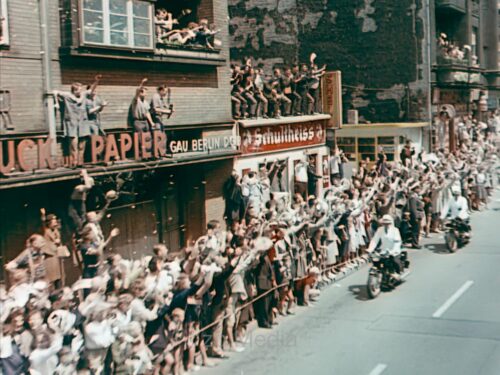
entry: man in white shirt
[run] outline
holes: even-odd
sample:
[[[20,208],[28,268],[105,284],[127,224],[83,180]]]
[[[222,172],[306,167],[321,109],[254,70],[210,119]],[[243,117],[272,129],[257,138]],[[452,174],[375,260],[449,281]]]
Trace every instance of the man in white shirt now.
[[[395,279],[399,279],[399,275],[403,268],[400,258],[402,241],[399,229],[395,227],[393,218],[389,215],[384,215],[381,221],[381,225],[377,230],[370,243],[367,252],[371,253],[379,247],[381,254],[387,253],[391,255],[396,273],[391,274]]]
[[[305,199],[307,199],[308,177],[307,171],[308,169],[308,162],[304,160],[299,160],[295,166],[295,193],[301,195]]]
[[[448,206],[442,211],[441,218],[443,220],[448,216],[452,220],[458,217],[459,218],[464,221],[469,219],[469,216],[467,199],[461,195],[461,188],[455,185],[451,187],[452,189],[453,198],[448,202]]]

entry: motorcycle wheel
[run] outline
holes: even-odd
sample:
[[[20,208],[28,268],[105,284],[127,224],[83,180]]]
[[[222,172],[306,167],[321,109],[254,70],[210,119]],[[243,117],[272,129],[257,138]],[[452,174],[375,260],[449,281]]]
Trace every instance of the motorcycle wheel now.
[[[452,253],[456,252],[456,251],[458,247],[458,240],[453,232],[449,231],[451,232],[446,232],[445,236],[445,240],[448,250]]]
[[[370,272],[367,285],[368,294],[371,299],[375,298],[380,294],[381,290],[381,281],[382,275],[380,274],[371,274]]]

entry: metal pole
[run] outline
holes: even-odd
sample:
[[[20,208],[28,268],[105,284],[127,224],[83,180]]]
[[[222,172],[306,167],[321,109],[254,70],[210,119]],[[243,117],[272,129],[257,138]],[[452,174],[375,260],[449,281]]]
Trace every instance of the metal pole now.
[[[42,69],[43,71],[44,96],[45,112],[45,119],[48,125],[49,134],[49,138],[51,141],[51,157],[57,157],[57,145],[56,122],[56,118],[54,110],[55,106],[55,99],[52,93],[52,81],[51,58],[51,47],[48,20],[48,11],[49,5],[48,0],[39,0],[39,8],[41,43]]]
[[[428,142],[429,152],[433,150],[432,137],[432,105],[431,98],[432,94],[431,75],[431,63],[432,65],[431,53],[432,49],[431,44],[431,39],[432,35],[431,28],[431,11],[430,6],[431,0],[425,0],[427,24],[426,30],[427,38],[427,64],[428,84],[427,107],[427,119],[429,123],[428,130]]]

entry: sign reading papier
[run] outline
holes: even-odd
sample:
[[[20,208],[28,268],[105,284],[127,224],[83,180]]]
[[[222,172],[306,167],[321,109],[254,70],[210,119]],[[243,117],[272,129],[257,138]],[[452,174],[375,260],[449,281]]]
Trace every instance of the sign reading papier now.
[[[240,127],[241,142],[240,149],[243,154],[267,152],[307,146],[320,145],[325,143],[326,131],[325,120],[321,120],[304,123],[296,123],[280,125],[266,126],[261,126],[248,128]]]
[[[167,139],[166,133],[159,131],[136,133],[127,132],[113,133],[102,136],[90,136],[87,143],[87,157],[86,164],[95,164],[119,161],[134,161],[159,159],[167,155],[186,153],[207,154],[230,150],[236,150],[240,142],[239,138],[231,135],[227,135],[173,140]],[[61,158],[52,158],[51,153],[52,139],[45,137],[0,140],[0,175],[7,175],[18,172],[28,172],[44,169],[54,169],[62,165]],[[64,139],[58,139],[59,148],[63,148]]]

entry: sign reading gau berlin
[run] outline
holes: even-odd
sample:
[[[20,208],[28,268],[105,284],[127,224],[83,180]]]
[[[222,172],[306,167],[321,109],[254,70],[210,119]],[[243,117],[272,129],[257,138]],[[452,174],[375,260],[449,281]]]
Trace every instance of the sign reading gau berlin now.
[[[301,123],[297,123],[269,126],[260,126],[248,128],[240,128],[241,143],[240,149],[243,154],[267,152],[309,146],[320,145],[325,143],[326,132],[324,120]]]

